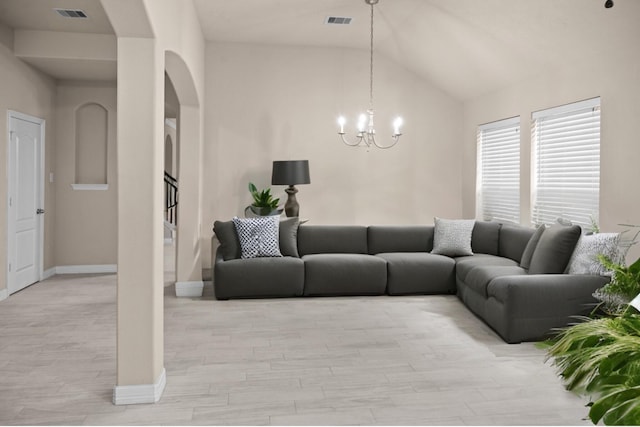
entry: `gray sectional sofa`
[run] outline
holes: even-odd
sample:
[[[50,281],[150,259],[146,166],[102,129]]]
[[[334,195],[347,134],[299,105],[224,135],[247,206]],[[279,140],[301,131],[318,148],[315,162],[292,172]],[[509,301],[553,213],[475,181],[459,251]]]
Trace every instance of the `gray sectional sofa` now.
[[[238,239],[233,235],[233,223],[216,221],[214,229],[218,237],[211,242],[219,247],[214,248],[214,291],[217,299],[315,296],[456,294],[465,306],[491,327],[508,343],[539,340],[547,336],[552,330],[574,321],[573,316],[587,314],[596,302],[591,294],[609,281],[609,277],[596,275],[569,275],[564,272],[580,233],[579,227],[552,226],[542,233],[520,226],[478,221],[473,227],[470,256],[446,256],[432,253],[434,238],[434,226],[358,226],[296,225],[297,233],[290,227],[281,227],[280,243],[284,257],[241,259]],[[555,232],[562,234],[564,240],[552,239]]]

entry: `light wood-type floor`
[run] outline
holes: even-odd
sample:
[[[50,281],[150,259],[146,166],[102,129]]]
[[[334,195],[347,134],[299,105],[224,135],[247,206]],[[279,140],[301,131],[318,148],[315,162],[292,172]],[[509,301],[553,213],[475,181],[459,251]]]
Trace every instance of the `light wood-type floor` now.
[[[144,405],[114,406],[111,401],[116,372],[115,359],[116,275],[71,276],[57,276],[30,287],[0,302],[0,424],[179,425],[344,425],[587,425],[585,400],[565,391],[552,366],[544,363],[544,352],[530,343],[507,345],[452,296],[314,298],[216,301],[207,286],[204,298],[176,298],[172,285],[165,286],[165,364],[168,382],[160,403]]]

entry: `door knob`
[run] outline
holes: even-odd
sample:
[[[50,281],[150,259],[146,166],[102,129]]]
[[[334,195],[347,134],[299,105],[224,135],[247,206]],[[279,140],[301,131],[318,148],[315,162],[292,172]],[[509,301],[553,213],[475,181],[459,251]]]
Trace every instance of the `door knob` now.
[[[38,210],[37,208],[36,214],[44,214],[45,212],[45,210],[40,208]]]

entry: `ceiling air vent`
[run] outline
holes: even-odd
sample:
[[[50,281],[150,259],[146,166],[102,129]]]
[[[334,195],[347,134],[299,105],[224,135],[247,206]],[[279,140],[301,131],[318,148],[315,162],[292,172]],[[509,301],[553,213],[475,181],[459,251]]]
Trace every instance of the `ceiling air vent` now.
[[[55,8],[54,10],[60,15],[67,18],[89,18],[83,10],[71,9],[61,9]]]
[[[353,18],[349,17],[344,17],[330,16],[326,18],[325,23],[326,24],[349,25],[350,24]]]

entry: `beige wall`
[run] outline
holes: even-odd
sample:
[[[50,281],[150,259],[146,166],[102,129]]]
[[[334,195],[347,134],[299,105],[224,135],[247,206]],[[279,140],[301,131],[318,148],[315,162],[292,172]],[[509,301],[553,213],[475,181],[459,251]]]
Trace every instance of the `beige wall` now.
[[[6,177],[8,137],[7,124],[7,110],[12,110],[38,117],[46,120],[45,151],[45,176],[54,169],[54,154],[56,149],[55,136],[55,115],[54,117],[56,92],[55,83],[52,79],[37,71],[14,56],[10,48],[4,45],[11,43],[11,30],[0,25],[0,70],[0,114],[0,139],[2,143],[0,149],[0,176]],[[56,203],[55,202],[54,184],[45,179],[44,187],[45,195],[44,266],[45,270],[55,265],[54,256],[54,242],[53,235]],[[6,179],[1,179],[0,185],[0,290],[6,289],[7,241],[6,230],[7,212],[7,184]]]
[[[640,169],[637,162],[640,157],[640,139],[638,135],[637,123],[640,112],[640,52],[637,47],[637,42],[640,38],[640,27],[636,27],[638,35],[629,41],[627,46],[615,46],[605,55],[560,65],[543,74],[496,92],[478,98],[465,103],[463,166],[463,214],[470,217],[474,215],[475,209],[476,132],[477,125],[517,115],[521,115],[521,217],[523,223],[530,223],[530,196],[531,150],[530,124],[531,112],[597,96],[601,96],[601,174],[599,223],[602,231],[620,231],[626,229],[617,224],[640,224],[640,200],[635,189],[640,181]],[[640,254],[637,246],[629,252],[628,260],[633,262]]]
[[[55,180],[57,207],[55,226],[55,242],[56,266],[117,264],[117,197],[116,154],[116,83],[104,83],[60,82],[57,91],[56,114],[57,125],[56,138],[56,167]],[[74,190],[71,185],[76,183],[76,110],[87,103],[95,103],[105,108],[108,114],[107,145],[107,190]]]
[[[368,52],[362,50],[209,43],[206,52],[207,77],[204,157],[203,238],[210,239],[215,219],[227,220],[241,214],[251,201],[246,185],[251,181],[261,188],[270,186],[272,160],[309,159],[311,184],[298,186],[297,198],[301,206],[301,216],[316,224],[408,224],[433,223],[434,216],[459,218],[462,214],[460,153],[462,104],[400,66],[378,55],[375,60],[375,93],[376,127],[382,144],[389,142],[393,117],[399,114],[404,117],[403,135],[397,146],[388,150],[353,148],[344,145],[337,134],[337,117],[343,113],[348,121],[346,126],[352,138],[357,115],[368,107],[369,69]],[[284,186],[274,186],[272,191],[285,202]],[[211,265],[208,254],[204,258],[207,267]]]

